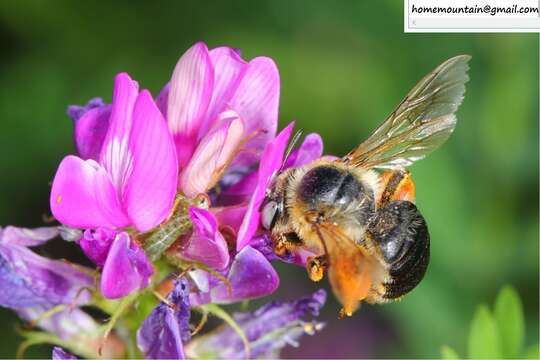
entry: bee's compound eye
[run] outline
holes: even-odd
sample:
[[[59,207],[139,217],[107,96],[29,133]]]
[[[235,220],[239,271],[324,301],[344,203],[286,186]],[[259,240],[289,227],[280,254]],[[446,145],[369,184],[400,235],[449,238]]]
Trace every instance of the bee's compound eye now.
[[[274,224],[275,218],[277,214],[278,206],[277,202],[273,201],[269,201],[269,202],[265,204],[262,210],[261,217],[262,224],[265,229],[270,230],[273,224]]]

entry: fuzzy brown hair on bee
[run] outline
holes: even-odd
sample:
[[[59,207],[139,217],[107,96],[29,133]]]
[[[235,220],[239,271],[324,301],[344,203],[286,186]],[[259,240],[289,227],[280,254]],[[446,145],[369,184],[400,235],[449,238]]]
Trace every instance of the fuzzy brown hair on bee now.
[[[462,102],[467,76],[469,56],[462,55],[447,60],[421,80],[390,115],[369,138],[344,157],[337,160],[319,160],[302,167],[288,169],[277,174],[262,206],[262,226],[271,231],[275,252],[279,255],[303,248],[314,254],[306,264],[309,277],[315,281],[321,280],[326,272],[334,294],[343,306],[341,314],[351,316],[362,300],[371,303],[383,303],[400,298],[415,288],[425,275],[429,261],[430,238],[426,222],[415,204],[416,190],[407,166],[424,157],[444,143],[455,128],[456,120],[454,113]]]

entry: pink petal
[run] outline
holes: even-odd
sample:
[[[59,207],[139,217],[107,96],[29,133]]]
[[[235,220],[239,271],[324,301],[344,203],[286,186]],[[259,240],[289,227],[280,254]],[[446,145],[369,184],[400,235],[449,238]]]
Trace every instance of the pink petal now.
[[[138,94],[138,84],[134,81],[125,73],[121,73],[116,76],[113,96],[113,100],[109,128],[101,151],[100,162],[110,175],[112,183],[117,191],[121,189],[127,178],[131,170],[132,155],[129,153],[128,144],[131,129],[133,108]]]
[[[214,268],[219,270],[223,269],[228,265],[229,259],[229,254],[226,241],[218,230],[218,226],[217,221],[213,214],[206,210],[194,207],[190,207],[189,212],[193,226],[193,232],[189,240],[189,244],[182,252],[182,256],[194,260],[199,261]]]
[[[219,115],[216,125],[201,141],[188,164],[180,176],[179,184],[181,189],[185,195],[192,198],[199,194],[204,193],[209,189],[214,186],[219,179],[226,165],[231,161],[232,157],[236,152],[242,138],[244,126],[242,121],[234,111],[227,111]]]
[[[79,240],[79,244],[86,256],[98,265],[103,266],[107,258],[108,253],[112,244],[116,236],[116,232],[112,230],[104,228],[99,228],[95,230],[88,229],[84,231],[83,237]]]
[[[84,159],[92,159],[98,161],[103,142],[107,133],[109,125],[109,118],[111,114],[111,105],[94,108],[85,113],[75,122],[74,137],[78,155]]]
[[[202,138],[210,129],[213,125],[219,113],[225,111],[227,105],[235,91],[243,75],[244,70],[247,68],[247,64],[234,49],[227,47],[221,47],[213,49],[209,52],[210,58],[214,68],[214,86],[210,103],[202,126],[199,131],[199,138]]]
[[[239,251],[248,244],[258,228],[260,220],[260,214],[259,209],[264,199],[266,190],[272,178],[281,167],[285,150],[294,126],[294,122],[292,122],[276,136],[276,138],[266,145],[262,156],[260,162],[258,174],[258,182],[253,195],[250,200],[249,204],[237,237],[237,251]]]
[[[244,176],[236,183],[227,188],[220,192],[218,196],[217,203],[221,206],[229,206],[243,203],[248,202],[256,187],[258,179],[258,173],[255,171]]]
[[[240,227],[243,219],[246,212],[247,206],[230,206],[219,209],[213,208],[216,217],[218,221],[221,226],[228,226],[237,233],[238,233]]]
[[[279,287],[279,276],[268,260],[259,252],[247,245],[242,251],[237,254],[227,277],[231,283],[232,292],[229,293],[227,286],[222,282],[211,290],[211,294],[212,302],[219,303],[230,303],[242,300],[256,298],[268,295],[274,292]]]
[[[308,164],[321,157],[323,152],[323,143],[322,139],[320,135],[316,133],[311,133],[306,136],[303,142],[300,147],[291,153],[289,157],[284,164],[284,168],[295,167],[300,167],[304,165]]]
[[[113,186],[108,175],[105,170],[92,160],[85,161],[75,156],[70,155],[64,158],[58,169],[53,182],[50,199],[51,210],[55,218],[63,224],[73,227],[82,228],[113,227],[123,227],[129,225],[129,221],[120,206],[116,190]]]
[[[144,232],[160,224],[168,215],[171,210],[176,191],[178,171],[178,166],[173,139],[169,132],[166,122],[153,100],[149,92],[145,90],[140,93],[135,104],[132,117],[132,126],[129,140],[128,151],[132,155],[131,173],[125,184],[123,191],[125,208],[131,221],[139,231]]]
[[[178,160],[181,168],[186,164],[195,148],[198,132],[211,99],[214,80],[214,72],[207,48],[204,43],[200,42],[193,46],[179,59],[172,76],[168,99],[167,121],[170,129],[174,136],[178,154]]]
[[[155,100],[157,106],[161,112],[164,118],[167,118],[168,100],[170,88],[170,83],[167,83],[162,89],[158,95]]]
[[[125,296],[138,289],[144,288],[148,285],[149,279],[153,272],[152,267],[144,252],[138,245],[131,241],[128,234],[123,232],[118,234],[111,247],[104,266],[101,279],[101,292],[106,298],[113,299]]]
[[[280,80],[278,70],[274,62],[270,58],[264,57],[257,57],[250,61],[243,77],[230,101],[231,108],[238,112],[240,116],[245,122],[245,134],[255,134],[257,135],[242,147],[246,149],[251,149],[251,152],[244,153],[240,160],[235,161],[235,164],[244,163],[253,163],[253,152],[261,152],[267,142],[274,138],[277,129],[279,98],[280,92]]]

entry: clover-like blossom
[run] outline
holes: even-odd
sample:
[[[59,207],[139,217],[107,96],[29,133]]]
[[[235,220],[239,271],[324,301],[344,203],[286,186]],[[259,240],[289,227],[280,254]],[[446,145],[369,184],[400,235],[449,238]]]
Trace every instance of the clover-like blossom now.
[[[62,224],[77,228],[96,229],[109,229],[110,239],[100,239],[101,244],[88,244],[88,233],[83,240],[83,247],[97,263],[104,263],[101,289],[105,296],[113,298],[123,296],[138,288],[147,286],[151,266],[140,246],[125,233],[116,230],[132,226],[141,232],[148,231],[161,223],[170,213],[176,191],[177,175],[177,163],[173,140],[164,119],[148,91],[139,92],[137,83],[124,73],[116,76],[110,116],[106,107],[98,106],[85,112],[76,120],[76,142],[79,150],[84,149],[82,158],[70,155],[62,161],[57,171],[52,187],[50,201],[52,213]],[[88,146],[83,146],[86,137],[77,135],[78,130],[83,134],[104,134],[101,126],[97,132],[84,131],[106,123],[108,127],[102,142],[98,139],[88,140]],[[94,160],[90,154],[95,154],[99,147],[99,160]],[[81,124],[85,121],[90,125],[84,129]]]
[[[260,226],[260,207],[268,188],[280,171],[304,165],[322,156],[322,139],[316,134],[309,134],[300,146],[283,159],[294,125],[290,124],[276,136],[279,94],[279,75],[273,60],[260,56],[248,62],[242,59],[238,50],[222,47],[210,50],[202,43],[197,43],[180,58],[169,82],[154,101],[147,90],[140,91],[137,83],[124,73],[116,75],[112,102],[109,106],[99,98],[92,99],[84,106],[69,106],[68,115],[73,119],[76,154],[63,158],[53,181],[50,199],[51,212],[63,226],[30,230],[10,227],[0,230],[0,305],[14,309],[25,320],[36,323],[41,329],[58,337],[63,348],[54,348],[53,358],[75,358],[70,353],[92,358],[102,355],[108,357],[120,357],[126,348],[120,338],[130,331],[123,322],[115,323],[132,307],[144,312],[151,300],[150,291],[118,301],[102,301],[101,297],[116,299],[148,286],[160,292],[171,283],[165,270],[171,265],[187,271],[185,278],[175,281],[166,301],[157,305],[140,326],[136,334],[138,348],[148,358],[183,358],[187,356],[205,356],[220,348],[219,358],[244,357],[245,352],[239,336],[224,328],[191,341],[190,309],[208,304],[227,304],[268,295],[278,289],[280,278],[270,262],[275,260],[304,265],[309,252],[297,252],[280,258],[274,254],[269,233]],[[316,316],[325,299],[324,291],[296,302],[270,304],[250,314],[237,314],[233,317],[247,335],[253,357],[275,357],[283,346],[294,343],[301,335],[321,329],[322,323],[302,320],[307,315]],[[41,244],[56,235],[79,244],[84,253],[96,264],[101,281],[99,289],[93,289],[93,278],[86,274],[89,270],[39,256],[27,248]],[[107,331],[103,330],[80,305],[97,307],[110,315]],[[156,277],[151,260],[156,262],[161,256]]]
[[[321,289],[309,296],[304,297],[295,301],[285,302],[274,301],[265,305],[251,313],[238,313],[233,315],[234,319],[244,332],[250,344],[250,354],[252,358],[277,358],[281,349],[287,345],[298,346],[297,340],[304,334],[312,335],[323,328],[324,324],[316,321],[306,321],[306,317],[310,316],[317,317],[326,300],[326,292]],[[223,326],[204,336],[194,340],[187,346],[186,351],[187,357],[196,358],[239,359],[245,358],[245,345],[240,338],[231,327]]]
[[[170,82],[159,95],[157,101],[166,117],[175,140],[180,168],[179,187],[188,197],[193,197],[210,189],[217,181],[225,166],[231,163],[235,154],[241,150],[234,160],[235,166],[244,166],[257,163],[259,153],[274,135],[276,130],[280,88],[278,71],[273,61],[266,57],[257,57],[248,62],[244,61],[237,50],[223,46],[209,51],[205,43],[197,43],[184,54],[177,63]]]

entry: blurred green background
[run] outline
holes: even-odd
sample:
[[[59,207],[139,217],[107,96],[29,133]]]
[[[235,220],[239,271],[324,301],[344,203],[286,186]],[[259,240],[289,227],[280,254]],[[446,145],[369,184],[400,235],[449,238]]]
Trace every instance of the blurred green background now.
[[[124,70],[155,94],[166,83],[179,56],[192,44],[201,39],[211,47],[226,45],[241,48],[245,59],[264,54],[276,60],[281,76],[280,128],[293,119],[307,132],[319,132],[325,140],[325,153],[341,155],[366,138],[420,78],[450,56],[466,53],[473,56],[465,101],[458,113],[458,128],[443,148],[411,167],[417,186],[417,203],[428,222],[432,238],[432,259],[425,280],[403,301],[383,306],[364,305],[352,319],[337,321],[338,305],[332,300],[326,306],[323,317],[329,324],[321,334],[304,340],[300,349],[287,349],[286,357],[438,357],[440,346],[447,343],[464,354],[469,323],[477,304],[492,302],[502,285],[513,284],[522,296],[526,317],[528,344],[538,341],[539,248],[538,177],[538,100],[538,34],[403,34],[403,1],[353,1],[327,2],[278,0],[242,2],[152,1],[79,2],[71,1],[0,1],[0,150],[1,172],[0,225],[39,226],[48,210],[49,183],[61,158],[72,150],[72,125],[65,112],[67,104],[84,104],[90,97],[101,96],[110,102],[113,75]],[[276,298],[293,298],[319,287],[309,282],[303,269],[278,265],[283,281]],[[0,310],[0,357],[13,357],[19,340],[13,331],[17,320],[9,310]],[[28,353],[35,356],[50,356],[46,347]]]

